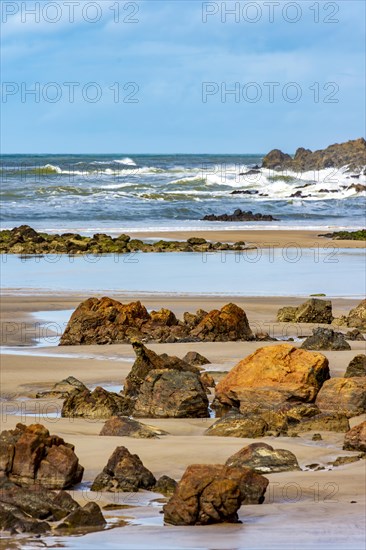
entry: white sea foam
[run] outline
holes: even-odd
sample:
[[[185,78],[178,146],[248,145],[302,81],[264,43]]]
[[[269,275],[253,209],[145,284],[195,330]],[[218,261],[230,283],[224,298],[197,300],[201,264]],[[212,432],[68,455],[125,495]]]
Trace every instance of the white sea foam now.
[[[128,157],[126,157],[122,159],[117,159],[112,162],[114,162],[118,164],[121,164],[131,166],[136,166],[136,164],[134,160]]]

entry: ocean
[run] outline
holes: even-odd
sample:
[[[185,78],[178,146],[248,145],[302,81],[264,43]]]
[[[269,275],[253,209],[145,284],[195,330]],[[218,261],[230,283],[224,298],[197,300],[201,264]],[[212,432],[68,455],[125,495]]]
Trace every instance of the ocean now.
[[[264,154],[223,155],[130,155],[120,154],[96,155],[2,155],[1,160],[1,227],[6,229],[26,223],[38,230],[54,232],[75,231],[85,234],[104,232],[115,234],[127,231],[155,231],[211,229],[273,228],[363,228],[365,224],[366,193],[361,187],[366,185],[366,175],[348,172],[346,167],[339,169],[334,168],[297,174],[259,169]],[[279,220],[271,222],[206,222],[200,220],[207,214],[231,213],[237,208],[271,215]]]

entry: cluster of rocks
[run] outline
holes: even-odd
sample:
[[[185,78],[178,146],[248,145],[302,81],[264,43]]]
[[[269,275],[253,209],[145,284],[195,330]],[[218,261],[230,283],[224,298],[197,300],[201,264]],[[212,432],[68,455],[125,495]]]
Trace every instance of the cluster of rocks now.
[[[339,326],[344,325],[355,330],[346,334],[345,337],[351,340],[365,340],[361,332],[366,330],[366,300],[361,301],[356,307],[351,310],[347,316],[343,316],[339,318],[333,318],[332,305],[331,300],[324,300],[316,298],[312,298],[297,306],[287,306],[278,310],[277,317],[277,321],[281,322],[298,323],[306,323],[329,324],[333,323]],[[334,337],[338,337],[336,332],[333,336],[328,332],[328,339]],[[321,349],[332,349],[330,348],[318,348]]]
[[[216,385],[215,397],[212,407],[216,409],[218,416],[223,415],[206,431],[206,435],[210,435],[257,438],[266,435],[295,435],[300,432],[325,430],[345,432],[349,429],[348,419],[366,412],[366,377],[362,368],[356,367],[361,376],[349,376],[349,369],[346,377],[330,378],[328,361],[325,356],[286,344],[282,344],[259,349],[241,361]]]
[[[309,149],[301,148],[297,149],[294,157],[277,149],[270,151],[263,159],[262,167],[275,170],[289,170],[295,172],[303,172],[313,170],[320,170],[326,168],[333,167],[340,168],[346,166],[352,171],[361,171],[365,169],[366,163],[366,142],[363,137],[358,139],[349,141],[344,143],[331,145],[325,149],[313,152]]]
[[[129,235],[122,234],[115,238],[103,233],[94,234],[93,237],[87,237],[76,233],[52,234],[38,232],[26,224],[9,230],[0,230],[0,253],[20,254],[24,255],[31,254],[88,254],[92,255],[103,254],[125,254],[135,252],[202,252],[220,250],[236,251],[246,249],[246,244],[241,241],[233,244],[220,242],[212,243],[201,237],[192,237],[185,241],[162,240],[152,243],[148,243],[138,239],[132,239]]]
[[[82,507],[63,489],[69,488],[81,481],[84,471],[74,451],[74,446],[66,442],[59,436],[50,434],[44,426],[37,424],[26,426],[19,423],[14,430],[6,430],[0,433],[0,529],[15,533],[30,532],[40,534],[47,533],[54,527],[58,529],[102,529],[106,523],[99,506],[94,502]],[[53,526],[49,522],[56,522]]]
[[[242,340],[253,340],[254,336],[251,330],[244,310],[236,305],[231,303],[224,306],[219,310],[217,309],[207,312],[201,309],[194,313],[184,313],[183,320],[178,320],[174,313],[167,309],[149,312],[139,301],[125,304],[107,297],[99,298],[90,298],[82,302],[73,313],[61,338],[60,345],[129,343],[134,340],[164,342],[170,343],[177,342],[221,341]]]
[[[210,387],[214,387],[214,380],[205,373],[201,373],[200,368],[188,362],[209,362],[203,356],[191,352],[182,359],[164,354],[160,355],[149,349],[139,342],[133,342],[133,348],[136,355],[136,359],[126,379],[123,391],[119,394],[114,393],[98,387],[93,391],[76,387],[66,398],[63,404],[62,411],[62,417],[79,417],[101,419],[112,419],[102,430],[102,435],[131,435],[133,432],[135,437],[152,437],[165,434],[162,432],[158,433],[150,427],[142,425],[122,417],[132,416],[143,418],[207,418],[209,414],[209,403],[207,395]]]
[[[271,215],[258,213],[253,214],[253,211],[243,211],[240,209],[236,209],[233,214],[226,214],[218,215],[210,214],[204,216],[203,221],[217,221],[232,222],[255,221],[276,221],[278,220]]]

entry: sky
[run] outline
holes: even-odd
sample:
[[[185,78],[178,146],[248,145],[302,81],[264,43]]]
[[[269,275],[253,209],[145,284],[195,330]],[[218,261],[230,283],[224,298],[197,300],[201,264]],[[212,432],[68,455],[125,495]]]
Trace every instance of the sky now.
[[[23,2],[1,0],[1,63],[2,71],[1,104],[1,153],[155,153],[225,153],[229,154],[264,153],[276,147],[292,154],[299,146],[316,149],[365,135],[365,4],[362,0],[320,1],[203,2],[199,0],[91,1],[53,1]]]

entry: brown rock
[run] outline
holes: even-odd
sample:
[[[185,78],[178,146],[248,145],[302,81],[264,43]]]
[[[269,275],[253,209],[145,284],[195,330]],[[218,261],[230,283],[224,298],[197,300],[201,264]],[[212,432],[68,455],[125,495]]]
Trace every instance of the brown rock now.
[[[366,421],[365,421],[355,426],[346,433],[343,448],[346,450],[350,450],[366,452]]]
[[[82,391],[87,390],[87,387],[73,376],[69,376],[68,378],[57,383],[53,386],[51,390],[44,391],[36,393],[36,398],[50,397],[64,399],[69,396],[72,392],[77,391]]]
[[[323,355],[302,350],[288,344],[280,344],[257,349],[256,351],[238,363],[216,386],[216,399],[221,403],[233,406],[240,405],[242,394],[246,399],[250,393],[253,397],[253,405],[257,405],[260,401],[255,396],[256,391],[262,389],[261,401],[267,391],[269,396],[268,402],[278,403],[289,399],[309,402],[313,401],[323,382],[329,378],[329,370],[328,361]],[[270,396],[273,391],[273,398]]]
[[[213,310],[206,316],[200,322],[191,332],[191,336],[203,341],[225,341],[248,340],[252,340],[254,337],[250,327],[244,310],[234,304],[230,303],[222,307],[221,310]]]
[[[350,311],[346,321],[347,326],[356,328],[362,331],[366,331],[366,298],[355,308]]]
[[[360,377],[358,376],[365,377],[366,375],[366,355],[364,354],[360,354],[356,356],[355,356],[350,362],[347,368],[346,372],[344,376],[345,378],[354,377]]]
[[[107,420],[100,433],[101,436],[117,436],[122,437],[126,436],[136,438],[157,438],[162,435],[168,435],[168,432],[139,422],[138,421],[128,417],[119,417],[115,416]]]
[[[57,529],[60,530],[64,529],[87,528],[99,529],[107,524],[104,518],[100,508],[95,502],[90,502],[82,508],[80,507],[73,511],[66,517],[62,523],[58,525]]]
[[[262,443],[254,443],[242,449],[230,457],[225,464],[228,466],[237,468],[246,467],[252,468],[255,472],[263,474],[268,473],[297,470],[300,470],[296,456],[290,451],[282,449],[275,449],[270,445],[260,442]]]
[[[100,299],[96,298],[90,298],[79,305],[72,315],[61,339],[60,344],[65,345],[90,344],[102,344],[124,342],[129,342],[130,338],[138,334],[143,323],[150,319],[150,317],[146,309],[139,301],[128,304],[124,304],[109,298],[105,297]]]
[[[67,397],[63,404],[61,415],[63,417],[79,417],[97,419],[104,419],[119,415],[130,415],[133,406],[131,400],[127,397],[108,391],[101,387],[97,387],[93,391],[87,390],[74,392]]]
[[[347,340],[354,341],[365,341],[365,339],[361,331],[357,329],[353,329],[352,331],[348,331],[345,336]]]
[[[132,455],[125,446],[117,447],[109,459],[107,464],[99,475],[95,479],[91,488],[92,491],[129,492],[135,492],[140,489],[152,489],[157,481],[152,473],[145,467],[137,455]]]
[[[1,445],[0,450],[1,458],[0,462],[2,474],[8,476],[10,480],[21,486],[29,486],[37,483],[43,487],[54,489],[67,488],[82,481],[83,469],[79,464],[78,459],[74,452],[73,446],[64,442],[62,438],[50,434],[44,426],[37,424],[27,426],[18,423],[15,430],[5,431],[0,434]]]
[[[349,428],[349,423],[347,418],[344,414],[336,413],[320,413],[308,418],[303,418],[297,423],[289,427],[288,434],[291,435],[309,431],[321,431],[346,432]]]
[[[211,363],[207,358],[197,352],[193,351],[189,352],[184,356],[182,360],[189,364],[197,367]]]
[[[268,423],[259,415],[243,415],[239,413],[230,413],[215,422],[205,431],[205,435],[212,436],[237,437],[243,437],[250,438],[263,437],[269,429]]]
[[[140,387],[146,378],[148,374],[155,370],[162,370],[162,369],[193,372],[198,374],[201,371],[182,360],[177,357],[164,354],[160,355],[149,349],[140,342],[133,341],[132,345],[136,355],[136,359],[129,373],[126,378],[124,392],[126,396],[136,397],[140,391]]]
[[[354,377],[352,378],[333,378],[325,382],[317,397],[316,402],[317,406],[324,412],[345,414],[348,418],[366,412],[366,377]]]
[[[344,334],[336,332],[331,329],[327,329],[319,327],[313,330],[313,335],[305,339],[301,346],[302,349],[315,350],[333,350],[337,351],[346,350],[350,350],[351,348],[345,338]]]
[[[277,314],[277,320],[281,322],[308,323],[316,323],[329,324],[333,322],[332,308],[332,304],[330,300],[322,300],[313,298],[308,300],[304,303],[297,307],[292,307],[290,306],[280,309]]]
[[[153,489],[151,489],[155,492],[157,492],[169,497],[173,495],[175,491],[177,486],[177,482],[173,479],[168,476],[164,475],[157,480],[157,481]]]
[[[178,525],[205,525],[214,523],[227,522],[233,523],[238,521],[238,510],[242,504],[253,504],[262,503],[268,483],[267,479],[248,468],[232,468],[220,465],[191,465],[186,470],[174,494],[170,500],[164,507],[164,521],[169,524]]]
[[[203,372],[200,376],[200,380],[204,388],[207,390],[210,388],[215,388],[216,384],[214,379],[211,375],[206,372]],[[209,391],[207,392],[210,393]]]
[[[151,371],[141,386],[135,405],[133,413],[135,417],[166,418],[205,418],[209,416],[208,409],[208,401],[205,389],[202,384],[197,374],[187,371],[183,371],[168,369]]]

